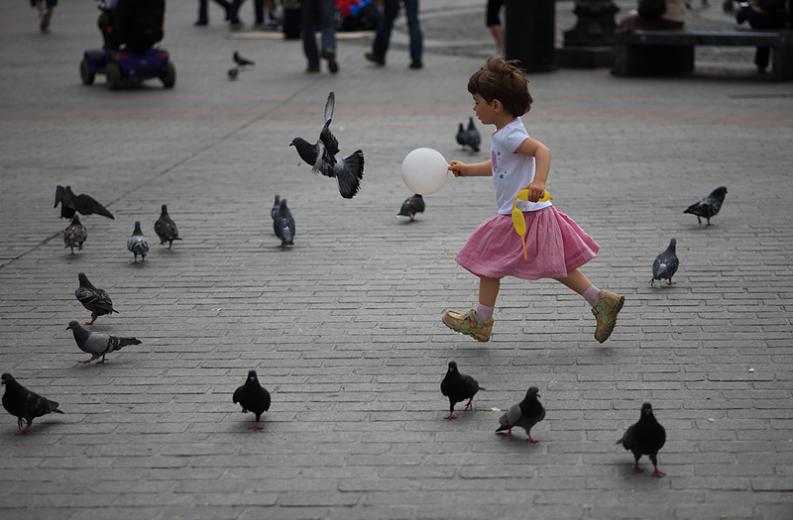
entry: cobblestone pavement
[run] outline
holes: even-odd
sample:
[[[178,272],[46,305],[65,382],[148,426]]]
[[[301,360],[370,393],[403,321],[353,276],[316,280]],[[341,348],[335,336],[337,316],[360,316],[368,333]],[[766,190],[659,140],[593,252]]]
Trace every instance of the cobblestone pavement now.
[[[484,345],[450,333],[438,319],[444,307],[465,308],[476,299],[476,282],[451,259],[477,224],[493,212],[493,192],[487,180],[453,180],[427,200],[427,212],[407,226],[394,218],[406,192],[398,163],[415,146],[432,146],[450,158],[469,159],[452,141],[456,125],[472,112],[465,82],[481,58],[429,52],[424,71],[408,71],[408,53],[394,48],[383,70],[364,64],[361,43],[340,43],[340,75],[307,76],[299,42],[230,38],[215,9],[210,27],[193,28],[194,2],[169,2],[165,42],[179,71],[174,91],[155,85],[119,93],[80,85],[76,69],[83,49],[98,44],[93,4],[61,1],[49,35],[38,35],[35,17],[23,2],[0,3],[0,136],[0,214],[6,229],[0,260],[0,370],[11,372],[26,386],[60,402],[65,414],[37,419],[31,436],[15,436],[15,419],[0,411],[0,519],[490,518],[789,519],[793,516],[793,384],[791,183],[793,95],[790,85],[704,71],[691,79],[619,80],[604,70],[565,70],[530,77],[535,103],[525,122],[555,153],[549,187],[557,203],[602,245],[601,254],[584,269],[597,285],[626,294],[627,302],[613,337],[601,347],[592,338],[594,322],[583,300],[552,281],[504,280],[492,341]],[[328,90],[338,96],[334,124],[344,154],[362,146],[367,165],[361,194],[342,201],[332,180],[313,176],[288,145],[294,135],[315,136]],[[144,343],[110,356],[108,365],[85,366],[65,324],[89,315],[72,296],[80,270],[109,292],[120,314],[98,318],[95,330],[139,337]],[[663,480],[632,472],[632,456],[613,443],[637,417],[642,401],[651,401],[669,437],[659,457]],[[116,220],[87,216],[88,238],[83,251],[72,257],[63,248],[52,193],[59,182],[107,203]],[[517,401],[531,384],[539,386],[548,417],[534,429],[538,445],[494,436],[498,411]],[[164,202],[185,237],[170,251],[155,244],[145,264],[134,265],[124,243],[137,219],[148,236]],[[485,387],[471,412],[451,423],[438,386],[450,358]],[[253,367],[274,398],[261,434],[248,431],[253,419],[231,403],[231,393]],[[296,246],[283,252],[271,232],[269,206],[275,192],[287,198],[297,220]],[[673,287],[649,287],[650,264],[675,236],[682,265]],[[729,188],[726,204],[708,229],[681,210],[720,184]],[[225,80],[234,49],[258,62],[235,82]],[[470,0],[426,0],[428,28],[434,12],[478,4]]]

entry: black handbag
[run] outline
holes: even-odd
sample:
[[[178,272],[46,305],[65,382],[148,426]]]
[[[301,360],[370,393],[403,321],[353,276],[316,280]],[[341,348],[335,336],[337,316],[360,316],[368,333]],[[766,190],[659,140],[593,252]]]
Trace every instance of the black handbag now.
[[[640,17],[646,19],[656,19],[661,17],[666,11],[666,0],[639,0],[638,11]]]

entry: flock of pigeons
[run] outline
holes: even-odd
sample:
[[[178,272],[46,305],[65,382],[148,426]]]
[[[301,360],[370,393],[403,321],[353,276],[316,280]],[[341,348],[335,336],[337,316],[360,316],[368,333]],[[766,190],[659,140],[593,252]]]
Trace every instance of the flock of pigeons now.
[[[330,92],[325,105],[324,122],[317,141],[313,144],[299,137],[291,142],[302,159],[311,166],[314,173],[336,179],[341,197],[351,198],[358,192],[363,174],[363,152],[359,149],[340,161],[335,158],[339,151],[338,142],[329,129],[335,104],[334,92]],[[658,469],[657,454],[666,441],[665,431],[655,418],[650,403],[643,403],[639,420],[629,428],[617,442],[634,454],[636,471],[641,471],[638,462],[642,455],[648,455],[654,467],[653,476],[660,477],[665,474]],[[58,404],[25,388],[7,372],[0,377],[6,388],[2,400],[3,407],[18,420],[18,433],[29,433],[33,419],[51,413],[62,413]],[[69,186],[60,186],[56,188],[55,208],[61,203],[61,217],[72,220],[63,233],[65,247],[81,249],[88,232],[77,216],[97,214],[114,220],[113,214],[88,194],[75,195]],[[88,330],[76,321],[70,321],[66,330],[71,330],[78,348],[92,356],[81,363],[105,363],[106,355],[130,345],[139,345],[141,341],[133,337],[120,337]],[[539,389],[533,385],[527,391],[523,400],[511,406],[500,418],[496,432],[510,435],[514,427],[524,428],[529,443],[539,442],[531,436],[531,428],[545,418],[545,409],[539,401]],[[473,377],[459,373],[456,361],[449,361],[447,372],[440,385],[441,393],[449,399],[448,420],[455,420],[454,405],[467,399],[466,410],[473,410],[473,399],[479,390],[484,390]],[[261,415],[270,408],[271,396],[260,384],[255,370],[250,370],[244,384],[235,390],[232,401],[241,406],[243,413],[251,412],[255,414],[254,431],[261,430]],[[84,273],[79,273],[75,296],[91,314],[90,327],[99,316],[118,313],[106,291],[93,285]],[[276,194],[271,212],[274,233],[285,247],[293,244],[296,231],[295,221],[285,199]],[[710,226],[710,219],[719,213],[727,191],[725,187],[719,187],[706,197],[687,208],[684,212],[696,215],[700,224],[703,217]],[[667,249],[654,260],[652,281],[666,279],[670,285],[679,265],[676,253],[676,239],[672,238]],[[162,246],[166,241],[171,249],[173,241],[181,240],[175,223],[169,216],[166,205],[161,206],[161,215],[153,226]],[[469,118],[467,130],[460,122],[456,138],[458,144],[475,152],[479,151],[481,137],[473,122],[473,118]],[[133,253],[136,264],[138,256],[144,261],[150,247],[141,230],[140,222],[136,221],[133,233],[127,241],[127,249]],[[426,208],[421,194],[414,194],[403,203],[397,216],[412,220]],[[254,65],[234,52],[234,61],[240,67]],[[228,71],[231,79],[237,78],[238,68]]]

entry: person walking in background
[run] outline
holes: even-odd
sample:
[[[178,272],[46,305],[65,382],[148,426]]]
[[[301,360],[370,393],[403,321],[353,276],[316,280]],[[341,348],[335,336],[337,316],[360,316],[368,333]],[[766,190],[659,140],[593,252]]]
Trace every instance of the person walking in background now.
[[[208,0],[199,0],[199,7],[198,18],[194,25],[197,26],[205,26],[209,24],[208,9]],[[225,20],[230,20],[230,12],[231,4],[226,0],[212,0],[224,9]]]
[[[739,9],[735,12],[736,23],[741,24],[747,21],[751,27],[755,29],[783,29],[787,26],[785,0],[751,0],[747,3],[741,3]],[[754,62],[759,73],[764,74],[769,64],[770,54],[770,47],[756,47]]]
[[[254,16],[255,20],[254,25],[256,29],[263,30],[265,27],[265,0],[253,0]],[[246,0],[233,0],[230,9],[230,21],[232,28],[238,29],[243,25],[239,17],[239,9]],[[267,10],[271,17],[274,10],[274,5],[273,0],[267,0]]]
[[[501,22],[499,13],[504,3],[504,0],[488,0],[486,10],[486,25],[490,31],[496,44],[498,51],[498,53],[503,55],[504,52],[505,38],[504,28]]]
[[[45,33],[49,31],[49,27],[53,11],[57,4],[57,0],[30,0],[31,7],[33,7],[37,10],[39,18],[39,24],[40,32]]]
[[[336,5],[335,0],[301,0],[301,7],[303,49],[308,62],[306,73],[318,73],[320,69],[320,54],[318,50],[316,35],[317,30],[321,32],[321,57],[327,61],[329,73],[336,74],[339,68],[336,58]]]
[[[384,0],[383,13],[380,19],[371,51],[364,54],[367,60],[381,66],[385,66],[385,56],[388,50],[393,25],[398,12],[400,0]],[[406,12],[410,41],[410,52],[411,62],[408,68],[419,69],[423,68],[422,56],[423,52],[423,36],[418,15],[419,5],[418,0],[401,0],[404,4]]]

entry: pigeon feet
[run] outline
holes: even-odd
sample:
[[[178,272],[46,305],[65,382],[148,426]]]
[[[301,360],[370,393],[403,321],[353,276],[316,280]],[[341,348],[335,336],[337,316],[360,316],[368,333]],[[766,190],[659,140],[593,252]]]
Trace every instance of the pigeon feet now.
[[[652,477],[660,478],[666,475],[665,474],[665,473],[661,471],[656,467],[655,468],[652,474]]]
[[[472,400],[471,398],[467,404],[466,403],[465,409],[466,411],[470,411],[473,409]]]
[[[536,444],[540,441],[535,439],[529,435],[527,441],[528,443],[532,444]]]
[[[264,428],[263,427],[260,422],[261,421],[255,421],[255,422],[252,428],[250,429],[253,431],[260,431]]]
[[[457,416],[452,412],[450,412],[448,416],[445,418],[448,420],[456,420],[457,418]]]
[[[92,317],[91,321],[86,322],[83,324],[88,325],[93,325],[98,316],[94,313],[92,313]]]
[[[90,364],[93,360],[95,358],[90,358],[87,360],[82,361],[79,363],[86,365]]]
[[[636,463],[634,466],[634,471],[635,473],[639,473],[643,472],[643,469]]]

